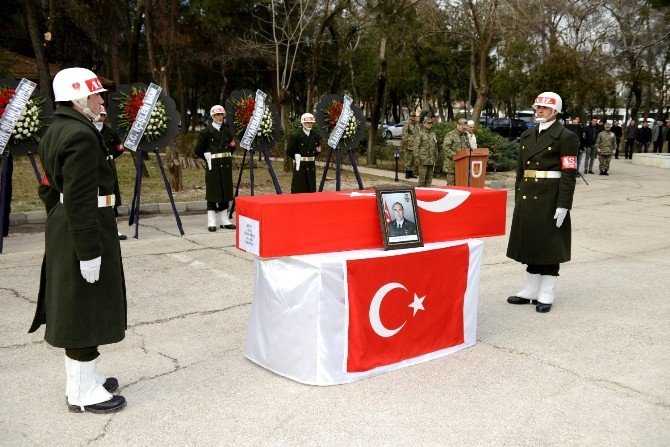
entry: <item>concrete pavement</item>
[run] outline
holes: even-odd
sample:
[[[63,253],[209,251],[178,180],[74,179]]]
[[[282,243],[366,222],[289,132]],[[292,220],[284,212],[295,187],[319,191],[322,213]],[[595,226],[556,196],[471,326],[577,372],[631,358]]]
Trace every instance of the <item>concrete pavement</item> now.
[[[613,160],[610,177],[588,175],[589,187],[579,180],[573,210],[573,261],[562,265],[555,306],[549,314],[537,314],[532,306],[511,306],[504,299],[522,286],[523,267],[505,257],[507,236],[485,239],[480,289],[478,342],[473,348],[433,361],[346,385],[322,388],[298,384],[263,369],[245,359],[243,349],[254,278],[253,257],[234,249],[234,231],[206,232],[204,215],[183,215],[186,236],[179,237],[173,217],[164,214],[143,218],[140,239],[122,242],[128,293],[129,327],[125,341],[102,347],[98,370],[115,374],[129,403],[126,409],[114,415],[68,414],[64,401],[63,352],[43,342],[43,329],[34,334],[26,334],[33,315],[43,244],[42,227],[27,227],[5,239],[4,253],[0,255],[0,384],[0,445],[63,445],[382,446],[414,445],[605,446],[670,446],[670,302],[667,295],[670,260],[670,171],[634,165],[629,160]],[[508,228],[513,203],[511,193],[508,199]]]

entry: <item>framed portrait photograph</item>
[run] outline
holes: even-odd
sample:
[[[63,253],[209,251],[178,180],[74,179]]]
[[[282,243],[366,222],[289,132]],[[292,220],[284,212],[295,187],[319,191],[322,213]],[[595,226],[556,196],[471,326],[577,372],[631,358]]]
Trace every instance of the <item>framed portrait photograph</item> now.
[[[415,187],[388,185],[375,187],[378,210],[383,242],[385,250],[423,246],[423,242],[416,202]]]

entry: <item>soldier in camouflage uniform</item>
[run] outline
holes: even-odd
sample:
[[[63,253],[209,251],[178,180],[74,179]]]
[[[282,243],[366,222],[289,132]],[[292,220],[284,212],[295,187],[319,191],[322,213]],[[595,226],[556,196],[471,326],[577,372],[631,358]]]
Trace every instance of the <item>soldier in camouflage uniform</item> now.
[[[423,120],[423,127],[419,133],[419,142],[417,150],[419,163],[419,171],[418,186],[431,186],[432,182],[434,166],[437,158],[437,138],[435,134],[431,129],[435,119],[426,115]]]
[[[417,178],[413,171],[416,161],[414,155],[414,150],[416,149],[418,142],[418,138],[420,130],[419,118],[414,111],[410,113],[410,119],[405,124],[402,131],[401,148],[403,152],[404,163],[406,172],[405,179]]]
[[[446,134],[442,143],[442,151],[444,158],[443,171],[446,175],[447,183],[452,185],[455,184],[455,169],[453,157],[464,148],[467,148],[469,143],[467,139],[467,134],[465,136],[467,120],[461,118],[458,121],[454,130]]]
[[[599,175],[609,175],[608,173],[610,161],[616,149],[616,136],[612,130],[612,123],[604,123],[604,130],[598,134],[595,145],[599,160],[599,168],[600,172]]]

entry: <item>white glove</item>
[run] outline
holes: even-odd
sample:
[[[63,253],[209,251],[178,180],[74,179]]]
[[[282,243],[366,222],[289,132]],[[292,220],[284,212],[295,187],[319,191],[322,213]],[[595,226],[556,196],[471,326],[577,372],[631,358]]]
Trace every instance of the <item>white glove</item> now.
[[[213,169],[212,168],[211,159],[212,161],[212,153],[210,152],[205,152],[204,155],[207,163],[208,169],[209,170]]]
[[[295,158],[296,165],[295,167],[296,171],[299,171],[300,163],[302,156],[301,158],[301,154],[295,154],[294,158]]]
[[[563,208],[557,208],[554,217],[555,220],[556,218],[556,227],[559,228],[561,227],[567,214],[568,210],[569,209]]]
[[[91,260],[84,261],[80,261],[80,271],[83,278],[89,283],[93,283],[99,280],[101,261],[101,257],[98,257]]]

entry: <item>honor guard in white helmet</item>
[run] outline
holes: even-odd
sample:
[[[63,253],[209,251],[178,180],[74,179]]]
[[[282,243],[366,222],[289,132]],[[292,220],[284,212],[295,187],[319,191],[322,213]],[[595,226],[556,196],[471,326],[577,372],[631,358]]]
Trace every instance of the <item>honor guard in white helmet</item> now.
[[[295,169],[293,172],[291,191],[293,193],[316,192],[316,186],[315,157],[321,150],[319,132],[311,132],[315,119],[314,115],[310,113],[303,113],[300,119],[303,128],[290,136],[287,146],[287,155],[294,160]]]
[[[557,116],[562,110],[561,96],[553,92],[544,92],[537,96],[533,104],[536,114],[537,126],[527,130],[520,136],[515,192],[515,204],[507,251],[508,257],[526,265],[526,282],[523,288],[507,299],[508,303],[518,305],[534,303],[537,313],[549,312],[554,302],[555,289],[561,263],[571,260],[571,227],[570,210],[572,205],[577,173],[577,158],[580,142],[577,134],[567,129],[557,120]]]
[[[59,197],[50,207],[45,232],[45,252],[40,281],[39,299],[30,333],[45,324],[44,338],[48,344],[65,351],[64,363],[66,376],[65,391],[67,407],[72,412],[110,413],[123,409],[127,403],[124,397],[112,394],[120,387],[117,378],[101,376],[95,369],[100,346],[119,342],[124,339],[127,320],[126,292],[121,251],[114,208],[116,176],[103,140],[92,121],[102,113],[103,99],[98,94],[105,91],[98,77],[92,71],[82,68],[69,68],[61,71],[54,78],[53,89],[58,106],[51,124],[40,141],[39,152],[46,180],[42,185],[52,189],[44,197]]]

